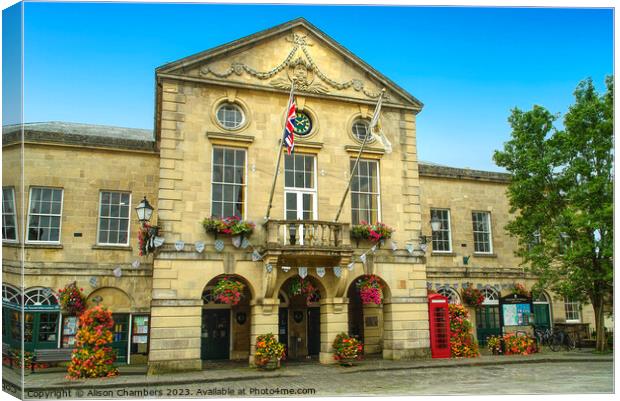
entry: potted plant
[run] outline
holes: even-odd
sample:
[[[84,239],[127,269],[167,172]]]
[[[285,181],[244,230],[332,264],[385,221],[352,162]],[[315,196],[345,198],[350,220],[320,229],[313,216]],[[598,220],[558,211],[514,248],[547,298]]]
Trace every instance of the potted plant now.
[[[362,303],[365,305],[373,303],[379,305],[382,301],[382,286],[377,276],[372,274],[361,277],[356,283],[356,286],[359,292]]]
[[[343,332],[337,335],[333,343],[334,355],[334,359],[339,362],[341,366],[352,366],[354,360],[358,360],[361,359],[363,344],[356,339]]]
[[[487,337],[487,348],[491,351],[493,355],[498,355],[502,354],[502,342],[503,340],[501,336],[491,336]]]
[[[222,277],[217,283],[213,291],[213,294],[216,300],[222,303],[232,305],[237,305],[241,299],[243,290],[245,286],[242,282],[230,277]]]
[[[86,308],[86,299],[82,292],[83,288],[78,288],[76,282],[72,282],[63,288],[58,290],[60,307],[63,314],[69,316],[80,316]]]
[[[278,341],[272,333],[269,333],[257,336],[256,343],[256,349],[254,357],[254,363],[259,369],[268,370],[276,370],[280,365],[280,361],[285,357],[285,348],[283,344]]]
[[[482,304],[485,298],[481,291],[475,288],[471,284],[469,286],[462,290],[462,297],[465,304],[472,307],[477,307]]]
[[[159,232],[159,227],[144,223],[138,231],[139,253],[140,256],[148,255],[155,246],[153,243],[153,238],[157,236]]]
[[[538,352],[535,339],[528,335],[517,335],[513,333],[509,333],[503,336],[504,347],[504,351],[505,355],[527,355]]]

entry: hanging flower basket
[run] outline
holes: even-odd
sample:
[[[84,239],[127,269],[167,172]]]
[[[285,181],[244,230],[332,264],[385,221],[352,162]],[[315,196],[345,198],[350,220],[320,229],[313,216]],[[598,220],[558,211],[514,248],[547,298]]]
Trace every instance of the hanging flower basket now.
[[[62,289],[58,289],[60,307],[64,315],[71,316],[79,316],[86,310],[86,298],[83,294],[83,288],[78,288],[76,282],[69,284]]]
[[[362,358],[363,344],[356,339],[343,332],[337,335],[332,346],[334,350],[334,359],[339,362],[343,366],[352,366],[353,362]]]
[[[467,310],[464,306],[456,304],[449,304],[450,324],[450,342],[451,356],[452,358],[461,357],[470,358],[479,356],[478,344],[473,335],[473,326],[469,319],[469,314]]]
[[[144,223],[138,231],[139,253],[140,256],[144,256],[149,254],[157,245],[153,243],[153,239],[159,234],[159,227]]]
[[[382,285],[379,279],[376,275],[366,275],[358,280],[356,283],[356,286],[359,292],[362,304],[366,305],[371,303],[379,305],[382,301]]]
[[[209,218],[205,218],[202,223],[206,233],[211,234],[217,239],[217,234],[222,234],[234,236],[248,237],[252,234],[255,227],[254,223],[242,220],[240,217],[236,216],[222,218],[213,216]]]
[[[477,307],[481,305],[485,298],[481,291],[477,289],[470,285],[462,290],[462,294],[463,302],[467,305],[471,307]]]
[[[390,227],[383,223],[377,222],[372,225],[365,221],[361,221],[359,225],[353,225],[351,229],[351,238],[353,238],[359,247],[359,240],[368,240],[374,243],[380,244],[385,240],[391,238],[392,234],[394,230]]]
[[[530,296],[530,294],[526,289],[524,284],[519,283],[515,283],[513,286],[512,293],[522,297],[526,297],[526,298]]]
[[[305,296],[308,303],[315,301],[315,296],[317,289],[308,278],[301,278],[300,276],[296,276],[291,282],[289,289],[289,295],[292,296],[301,295]]]
[[[243,290],[245,287],[245,285],[239,281],[229,277],[224,277],[218,281],[214,289],[213,290],[213,294],[216,300],[222,303],[232,305],[237,305],[241,299]]]
[[[256,343],[256,349],[254,357],[254,363],[259,369],[268,370],[274,370],[278,368],[281,360],[285,357],[285,346],[276,339],[275,335],[271,333],[257,336]]]

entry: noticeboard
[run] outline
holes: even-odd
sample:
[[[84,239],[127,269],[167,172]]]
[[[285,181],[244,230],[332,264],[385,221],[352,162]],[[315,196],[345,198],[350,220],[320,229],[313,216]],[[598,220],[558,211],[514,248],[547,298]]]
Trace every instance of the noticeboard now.
[[[531,298],[521,296],[514,294],[512,294],[500,299],[501,323],[502,326],[528,326],[532,320],[532,309]]]

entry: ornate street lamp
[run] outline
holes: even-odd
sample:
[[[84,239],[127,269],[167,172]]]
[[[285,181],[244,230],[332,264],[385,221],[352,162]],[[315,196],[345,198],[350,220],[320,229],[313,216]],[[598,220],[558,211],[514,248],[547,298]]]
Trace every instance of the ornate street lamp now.
[[[150,221],[152,214],[154,209],[153,208],[149,203],[145,196],[144,195],[144,199],[140,202],[136,208],[135,207],[138,217],[139,221],[144,225],[146,223]]]
[[[433,232],[439,231],[441,228],[442,224],[438,217],[436,216],[432,216],[430,223],[431,223],[431,227]]]

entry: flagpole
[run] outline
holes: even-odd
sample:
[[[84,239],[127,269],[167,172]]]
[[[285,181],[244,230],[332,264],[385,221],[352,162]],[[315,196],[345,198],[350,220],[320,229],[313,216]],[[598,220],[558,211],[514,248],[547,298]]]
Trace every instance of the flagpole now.
[[[269,221],[270,212],[272,205],[273,197],[275,189],[277,178],[279,171],[279,166],[281,161],[282,153],[282,149],[284,145],[284,131],[280,140],[280,144],[278,148],[278,156],[271,188],[269,200],[265,217],[264,218],[265,222]],[[286,130],[286,122],[293,97],[294,85],[294,80],[291,80],[291,89],[288,103],[285,111],[284,130]]]
[[[365,136],[361,146],[359,150],[349,179],[348,184],[343,195],[338,211],[333,222],[337,222],[340,216],[345,201],[348,194],[357,168],[360,160],[361,155],[367,142],[368,137],[372,135],[373,126],[369,127],[369,132]],[[379,105],[385,92],[385,89],[382,89],[377,105]]]

